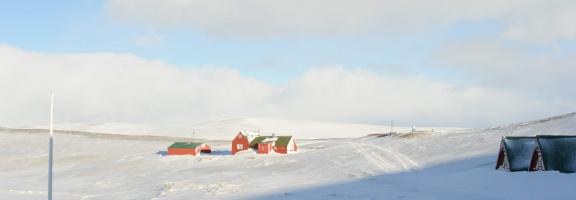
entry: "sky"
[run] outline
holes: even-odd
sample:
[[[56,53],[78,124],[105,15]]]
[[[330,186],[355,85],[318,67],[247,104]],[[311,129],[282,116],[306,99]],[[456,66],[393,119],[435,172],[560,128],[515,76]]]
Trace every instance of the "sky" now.
[[[487,127],[551,116],[576,111],[576,81],[571,77],[576,71],[576,2],[561,0],[542,1],[498,0],[473,1],[451,0],[420,1],[362,0],[211,0],[89,0],[37,1],[0,1],[0,84],[2,104],[0,108],[0,126],[27,126],[44,124],[48,92],[53,90],[57,93],[60,123],[103,123],[110,122],[160,124],[184,124],[231,118],[274,118],[355,123],[388,124],[391,119],[402,125]]]

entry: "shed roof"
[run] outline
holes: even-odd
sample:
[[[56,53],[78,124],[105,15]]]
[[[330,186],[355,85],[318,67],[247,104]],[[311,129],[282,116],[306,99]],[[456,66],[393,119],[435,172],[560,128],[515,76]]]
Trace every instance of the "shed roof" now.
[[[567,136],[547,135],[542,136],[537,136],[537,140],[545,170],[557,170],[561,172],[572,173],[576,172],[576,136]]]
[[[278,138],[275,143],[275,146],[288,146],[289,143],[292,137],[293,136],[278,136]]]
[[[251,142],[250,140],[250,146],[253,147],[257,145],[259,143],[263,141],[268,138],[270,138],[273,136],[259,136],[255,137]]]
[[[203,143],[186,142],[175,142],[175,143],[169,146],[169,148],[197,148],[197,147],[202,145]]]
[[[536,137],[514,137],[506,136],[508,137],[503,137],[502,141],[504,145],[505,150],[510,169],[510,171],[528,171],[530,166],[531,161],[533,152],[536,147]]]
[[[274,146],[288,146],[289,143],[292,137],[293,136],[276,136],[276,139],[274,143]],[[267,142],[270,141],[266,139],[270,139],[275,137],[274,136],[258,136],[251,141],[250,144],[251,147],[255,147],[258,144],[263,142]]]

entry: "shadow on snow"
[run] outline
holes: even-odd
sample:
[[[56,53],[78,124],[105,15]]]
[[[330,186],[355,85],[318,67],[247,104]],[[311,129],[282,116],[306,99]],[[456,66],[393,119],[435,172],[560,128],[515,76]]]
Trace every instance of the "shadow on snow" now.
[[[231,151],[229,150],[212,150],[211,153],[200,153],[203,155],[223,156],[232,155]],[[157,155],[166,156],[168,155],[166,150],[161,150],[156,152]]]
[[[573,199],[576,195],[573,189],[576,178],[576,174],[564,174],[557,172],[510,172],[498,171],[494,169],[496,156],[481,156],[432,166],[418,171],[379,175],[346,182],[287,191],[278,191],[262,196],[252,197],[248,199],[268,200],[273,199],[443,199],[476,199],[480,200],[491,199]]]

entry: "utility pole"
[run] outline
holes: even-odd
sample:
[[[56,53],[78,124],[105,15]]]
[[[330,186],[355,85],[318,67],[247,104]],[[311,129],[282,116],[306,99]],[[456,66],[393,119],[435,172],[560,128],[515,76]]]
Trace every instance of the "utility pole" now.
[[[49,135],[50,135],[49,142],[49,156],[48,177],[48,200],[52,200],[52,187],[53,179],[52,181],[53,167],[53,132],[54,112],[54,92],[51,92],[50,97],[50,116]]]

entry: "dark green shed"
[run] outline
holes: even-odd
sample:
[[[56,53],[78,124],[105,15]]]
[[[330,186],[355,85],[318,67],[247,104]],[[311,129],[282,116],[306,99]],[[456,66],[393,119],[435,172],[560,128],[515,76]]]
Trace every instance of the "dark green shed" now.
[[[536,137],[538,146],[534,152],[533,157],[531,164],[532,166],[536,166],[540,165],[542,170],[554,170],[559,171],[565,173],[572,173],[576,172],[576,136],[572,135],[540,135]]]
[[[533,153],[537,146],[536,137],[525,137],[511,136],[507,136],[502,138],[500,148],[500,150],[496,166],[496,169],[501,169],[513,172],[518,171],[529,171]]]

